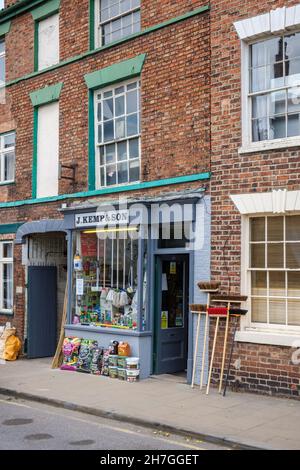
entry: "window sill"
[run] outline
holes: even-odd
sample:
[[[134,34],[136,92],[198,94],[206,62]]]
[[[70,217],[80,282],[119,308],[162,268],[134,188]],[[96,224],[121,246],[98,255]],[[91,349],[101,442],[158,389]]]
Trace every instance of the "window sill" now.
[[[255,153],[264,151],[289,148],[296,147],[300,147],[300,137],[295,138],[283,139],[278,139],[271,141],[266,141],[258,143],[246,145],[239,148],[239,154],[244,154]]]
[[[293,347],[297,348],[300,347],[300,332],[299,330],[299,334],[295,333],[288,332],[282,333],[277,332],[272,332],[268,330],[262,331],[244,330],[236,333],[235,340],[237,342],[241,342],[258,344],[273,345],[278,346]]]
[[[0,315],[3,316],[7,316],[11,317],[14,316],[14,312],[12,311],[4,311],[0,310]]]
[[[7,186],[15,184],[15,181],[11,181],[7,182],[0,182],[0,186]]]

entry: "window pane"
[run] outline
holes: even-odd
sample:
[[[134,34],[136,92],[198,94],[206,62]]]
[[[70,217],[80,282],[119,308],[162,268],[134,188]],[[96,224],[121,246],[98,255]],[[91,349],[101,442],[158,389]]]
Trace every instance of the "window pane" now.
[[[117,139],[124,138],[125,136],[125,117],[124,117],[117,119],[115,122],[115,134],[116,132],[115,138]]]
[[[294,326],[300,326],[300,301],[298,300],[288,300],[288,325]]]
[[[5,51],[5,42],[6,41],[2,40],[0,42],[0,54],[3,54]]]
[[[136,114],[132,114],[134,115],[127,116],[127,136],[136,135],[139,133],[138,128],[138,115]]]
[[[265,323],[267,323],[267,301],[266,299],[252,298],[251,305],[251,316],[252,322]]]
[[[98,125],[98,143],[102,143],[103,142],[102,129],[102,125],[100,125],[102,124]]]
[[[281,91],[279,92],[274,92],[269,94],[269,115],[272,116],[276,114],[282,114],[286,112],[286,91]]]
[[[106,164],[112,163],[116,161],[115,148],[115,144],[111,144],[106,146]]]
[[[300,272],[288,272],[288,297],[300,297]]]
[[[256,92],[266,90],[267,86],[266,85],[266,67],[258,67],[260,68],[256,68],[252,69],[251,84],[252,84],[251,89],[252,92]]]
[[[285,272],[269,272],[269,295],[272,296],[285,297],[286,295],[285,280]]]
[[[254,218],[250,219],[251,229],[251,241],[265,241],[265,220],[264,216],[259,218]]]
[[[261,96],[257,96],[252,98],[252,117],[254,118],[258,118],[267,117],[268,113],[267,104],[267,95],[263,95]]]
[[[283,251],[284,245],[283,243],[279,244],[280,243],[276,244],[268,244],[267,251],[268,251],[267,255],[268,257],[267,264],[268,268],[283,268],[284,266],[284,258]]]
[[[286,219],[286,240],[289,241],[300,241],[300,216],[287,216]]]
[[[4,148],[6,149],[10,147],[14,147],[15,145],[15,133],[11,133],[13,134],[8,134],[4,136]]]
[[[300,243],[287,243],[286,246],[286,267],[292,269],[300,269]]]
[[[266,41],[259,42],[251,46],[252,52],[252,66],[254,67],[269,64],[283,60],[283,40],[281,36],[277,38],[273,38]]]
[[[293,86],[295,86],[300,85],[300,59],[297,59],[286,62],[285,66],[286,70],[286,85]]]
[[[140,177],[140,166],[139,161],[130,161],[129,165],[129,180],[130,182],[134,182],[139,181]]]
[[[251,267],[254,268],[265,268],[265,245],[263,244],[254,244],[256,245],[251,245]]]
[[[12,243],[3,243],[3,258],[12,258],[13,254],[13,247]]]
[[[269,136],[268,130],[269,128],[269,120],[266,118],[262,118],[258,119],[254,119],[252,125],[252,137],[254,142],[268,140]]]
[[[252,272],[251,275],[251,283],[252,289],[251,291],[252,295],[257,296],[266,296],[267,294],[267,273],[265,272],[260,271],[256,272]]]
[[[286,323],[286,304],[285,300],[270,300],[269,307],[269,319],[270,323],[275,324],[281,324],[285,325]]]
[[[287,137],[292,137],[300,135],[300,114],[293,114],[295,115],[290,115],[288,116],[287,131]]]
[[[13,272],[12,265],[11,263],[9,264],[4,264],[3,267],[3,308],[9,310],[13,309],[13,288],[12,290],[13,282]]]
[[[127,93],[127,112],[128,114],[137,112],[138,107],[137,102],[137,91],[132,91]]]
[[[269,137],[271,140],[274,139],[282,138],[286,137],[286,117],[284,116],[277,116],[273,118],[270,118],[270,132]]]
[[[97,115],[98,121],[102,121],[102,103],[100,103],[102,102],[98,103],[97,111]]]
[[[116,105],[115,115],[117,116],[121,116],[125,114],[125,100],[124,96],[118,96],[117,98],[116,96],[115,107]]]
[[[103,100],[103,119],[105,120],[109,120],[113,118],[114,114],[113,99]]]
[[[107,121],[109,122],[104,122],[104,141],[107,142],[113,140],[114,140],[114,122],[112,121]]]
[[[122,13],[129,11],[131,7],[130,0],[121,0],[120,6],[121,12]]]
[[[118,164],[118,184],[127,183],[128,181],[128,166],[127,162],[123,163]]]
[[[140,11],[133,13],[133,33],[139,32],[140,30]]]
[[[118,161],[126,160],[127,158],[127,142],[121,142],[117,144],[118,157]]]
[[[15,158],[15,156],[14,152],[11,152],[4,155],[4,181],[13,181],[14,179]]]
[[[268,241],[282,241],[284,240],[283,227],[283,217],[268,217],[267,220],[268,233],[267,237]]]
[[[107,167],[107,186],[114,185],[116,184],[116,166],[114,165],[110,165],[108,166]]]
[[[0,86],[3,86],[5,83],[5,56],[1,56],[3,57],[0,57]]]
[[[289,89],[288,94],[288,112],[290,113],[300,111],[300,87],[297,87]]]
[[[133,139],[129,141],[129,154],[130,158],[138,158],[139,156],[139,139]]]
[[[285,37],[285,58],[288,59],[294,58],[296,57],[300,57],[300,33],[295,33]]]

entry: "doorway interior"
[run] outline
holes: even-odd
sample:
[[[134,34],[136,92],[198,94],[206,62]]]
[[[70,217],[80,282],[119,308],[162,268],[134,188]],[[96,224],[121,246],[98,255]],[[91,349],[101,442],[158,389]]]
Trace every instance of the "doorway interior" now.
[[[154,319],[155,326],[154,331],[154,362],[153,366],[154,374],[158,375],[165,374],[182,374],[187,372],[188,348],[189,322],[189,276],[190,258],[188,254],[162,255],[157,255],[155,261],[155,289],[156,305]]]

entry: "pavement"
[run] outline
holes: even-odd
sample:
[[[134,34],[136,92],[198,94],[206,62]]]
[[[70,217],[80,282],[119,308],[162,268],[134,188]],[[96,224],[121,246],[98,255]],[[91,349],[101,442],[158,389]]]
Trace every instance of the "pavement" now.
[[[16,397],[95,416],[113,419],[132,424],[186,435],[212,443],[246,449],[246,448],[275,450],[280,449],[300,450],[300,402],[296,400],[270,397],[251,394],[230,392],[224,398],[213,389],[208,397],[198,388],[192,389],[179,376],[160,376],[134,383],[129,383],[102,377],[51,369],[49,359],[22,360],[0,366],[0,393],[12,397]]]

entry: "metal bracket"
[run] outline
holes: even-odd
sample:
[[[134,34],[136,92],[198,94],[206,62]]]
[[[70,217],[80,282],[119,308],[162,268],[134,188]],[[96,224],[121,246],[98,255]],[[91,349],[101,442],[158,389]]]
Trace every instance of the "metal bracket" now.
[[[78,165],[77,163],[72,163],[69,165],[60,164],[59,169],[59,179],[63,179],[71,181],[72,181],[74,185],[76,181],[76,172]],[[73,171],[72,172],[72,176],[64,176],[63,174],[63,170]]]

